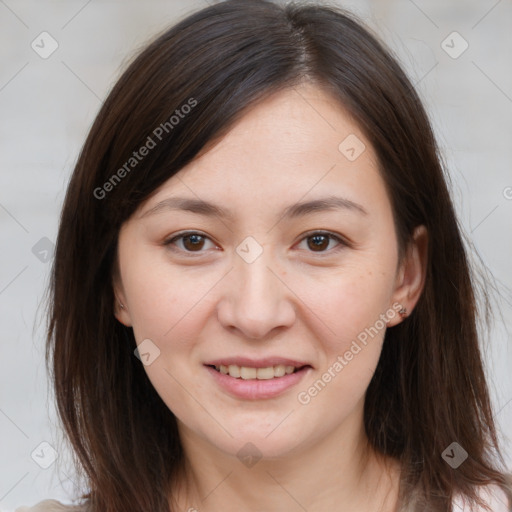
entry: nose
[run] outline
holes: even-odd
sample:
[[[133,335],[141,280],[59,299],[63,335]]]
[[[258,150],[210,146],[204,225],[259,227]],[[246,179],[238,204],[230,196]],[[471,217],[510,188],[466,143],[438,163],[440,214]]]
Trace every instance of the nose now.
[[[227,329],[239,331],[239,335],[251,339],[262,339],[268,337],[271,332],[279,328],[290,327],[295,322],[294,294],[283,280],[282,272],[278,271],[267,256],[265,250],[262,255],[252,263],[248,263],[241,258],[235,258],[235,267],[226,277],[222,285],[222,295],[217,306],[217,313],[220,323]]]

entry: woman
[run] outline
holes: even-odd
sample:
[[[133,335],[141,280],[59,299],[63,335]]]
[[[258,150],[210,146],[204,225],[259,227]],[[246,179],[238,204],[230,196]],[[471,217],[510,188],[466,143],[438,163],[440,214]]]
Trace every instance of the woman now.
[[[90,132],[70,182],[62,214],[52,278],[47,358],[54,381],[58,410],[88,491],[78,509],[49,501],[29,510],[144,511],[387,511],[512,510],[510,484],[503,468],[478,344],[474,285],[429,120],[409,80],[389,52],[352,15],[332,7],[286,5],[256,0],[223,2],[195,13],[156,39],[134,60],[107,98]]]

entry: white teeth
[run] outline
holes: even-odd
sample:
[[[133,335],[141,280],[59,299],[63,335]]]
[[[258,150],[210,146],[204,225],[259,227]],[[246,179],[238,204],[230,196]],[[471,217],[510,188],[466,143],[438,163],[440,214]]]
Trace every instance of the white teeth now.
[[[274,373],[275,375],[274,368],[272,367],[268,367],[266,368],[258,368],[256,374],[256,378],[261,380],[265,380],[274,378]]]
[[[240,377],[245,380],[254,379],[256,379],[257,375],[257,370],[256,368],[246,367],[240,367]]]
[[[229,365],[228,370],[229,375],[233,377],[237,378],[241,377],[241,369],[239,366],[233,365]]]
[[[282,377],[287,374],[291,374],[295,371],[295,367],[290,365],[279,365],[262,368],[247,367],[235,365],[221,365],[214,367],[221,373],[232,377],[239,378],[246,380],[256,379],[261,380],[268,380],[274,378]]]
[[[274,366],[274,376],[277,377],[281,377],[285,375],[286,373],[286,367],[283,365],[276,365],[278,366]]]

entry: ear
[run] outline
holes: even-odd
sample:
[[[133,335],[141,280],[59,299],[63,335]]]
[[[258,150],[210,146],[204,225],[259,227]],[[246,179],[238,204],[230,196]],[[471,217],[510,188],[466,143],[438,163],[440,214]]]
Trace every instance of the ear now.
[[[128,309],[127,302],[124,290],[120,276],[120,274],[117,262],[116,262],[114,270],[112,279],[112,283],[114,294],[114,303],[113,307],[114,315],[119,322],[128,327],[132,327],[132,324],[129,310]],[[123,307],[120,307],[122,303]]]
[[[392,304],[398,303],[405,309],[408,317],[416,305],[424,288],[428,256],[428,232],[424,225],[415,227],[412,238],[403,260],[397,273],[394,292],[392,298]],[[400,315],[396,315],[393,319],[390,319],[387,326],[390,327],[404,321]]]

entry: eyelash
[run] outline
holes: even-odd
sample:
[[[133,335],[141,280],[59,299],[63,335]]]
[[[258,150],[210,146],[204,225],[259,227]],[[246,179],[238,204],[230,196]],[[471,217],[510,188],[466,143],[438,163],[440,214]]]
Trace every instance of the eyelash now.
[[[334,240],[339,243],[335,248],[330,250],[317,252],[313,251],[308,251],[313,254],[317,254],[321,257],[327,253],[329,255],[351,245],[348,242],[335,234],[327,231],[314,231],[305,234],[305,236],[299,241],[301,242],[318,235],[327,237],[332,240]],[[197,257],[202,255],[205,251],[189,251],[173,247],[173,243],[188,236],[194,235],[198,235],[206,239],[212,241],[205,234],[195,231],[186,231],[178,234],[169,239],[165,240],[163,243],[164,246],[168,246],[172,251],[184,253],[189,257]]]

